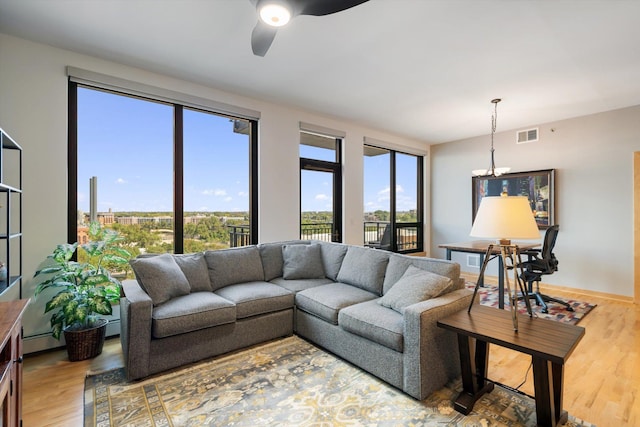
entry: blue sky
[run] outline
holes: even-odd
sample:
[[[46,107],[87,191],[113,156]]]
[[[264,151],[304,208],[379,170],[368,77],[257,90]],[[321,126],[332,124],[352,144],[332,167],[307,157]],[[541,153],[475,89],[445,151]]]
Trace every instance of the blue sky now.
[[[89,211],[89,178],[98,176],[98,211],[173,211],[173,106],[79,87],[78,92],[78,208],[84,211]],[[248,135],[233,133],[233,122],[225,117],[184,109],[184,211],[225,211],[240,212],[249,210]],[[388,156],[365,157],[365,178],[364,211],[389,210],[389,173]],[[332,205],[331,174],[314,173],[303,176],[302,211],[329,211]],[[397,180],[398,211],[415,209],[416,201],[415,157],[398,155]]]

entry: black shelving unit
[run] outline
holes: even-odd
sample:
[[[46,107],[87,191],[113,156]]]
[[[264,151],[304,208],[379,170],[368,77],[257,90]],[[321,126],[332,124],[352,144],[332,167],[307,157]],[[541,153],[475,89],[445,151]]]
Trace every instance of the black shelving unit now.
[[[11,293],[15,294],[18,298],[22,298],[22,281],[23,261],[22,252],[23,248],[22,217],[22,148],[0,127],[0,260],[7,270],[0,270],[0,295],[12,289]]]

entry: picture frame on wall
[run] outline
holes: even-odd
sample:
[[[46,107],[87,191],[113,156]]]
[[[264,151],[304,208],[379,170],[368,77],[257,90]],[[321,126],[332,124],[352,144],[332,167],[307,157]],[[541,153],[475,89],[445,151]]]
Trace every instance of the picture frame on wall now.
[[[544,170],[503,174],[499,176],[472,176],[472,224],[483,197],[488,196],[498,196],[505,192],[510,196],[523,196],[527,197],[539,229],[545,229],[555,224],[555,170],[551,169]]]

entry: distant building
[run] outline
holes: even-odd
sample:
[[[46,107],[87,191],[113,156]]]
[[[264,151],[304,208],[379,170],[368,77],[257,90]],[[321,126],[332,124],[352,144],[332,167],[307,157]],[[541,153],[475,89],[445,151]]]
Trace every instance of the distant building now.
[[[108,212],[98,212],[97,215],[97,219],[100,224],[104,225],[108,225],[113,224],[116,222],[114,213],[113,213],[111,208],[110,207]]]

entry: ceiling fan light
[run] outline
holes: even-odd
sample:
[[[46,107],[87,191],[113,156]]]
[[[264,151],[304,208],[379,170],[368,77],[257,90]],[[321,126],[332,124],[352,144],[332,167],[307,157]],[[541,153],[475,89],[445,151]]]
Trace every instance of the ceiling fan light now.
[[[261,6],[259,12],[260,17],[263,22],[271,26],[278,27],[284,26],[290,21],[291,17],[291,12],[284,4],[275,2],[270,2]]]

